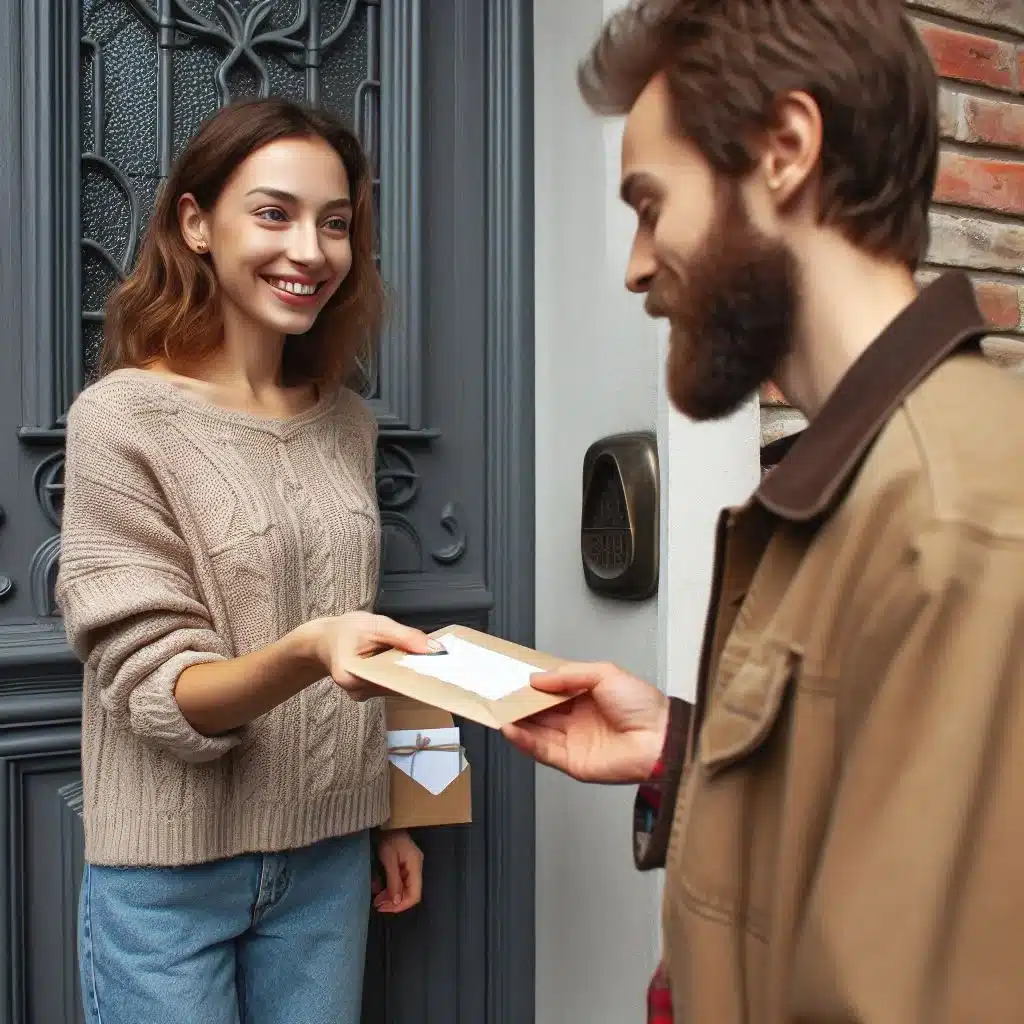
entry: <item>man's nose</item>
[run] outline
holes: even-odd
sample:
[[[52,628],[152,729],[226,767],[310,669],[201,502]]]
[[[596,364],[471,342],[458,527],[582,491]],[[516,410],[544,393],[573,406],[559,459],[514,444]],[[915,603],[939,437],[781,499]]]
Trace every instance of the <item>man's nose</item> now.
[[[649,253],[640,251],[639,247],[634,245],[627,268],[625,283],[629,291],[638,294],[644,294],[649,291],[656,269],[655,261]]]

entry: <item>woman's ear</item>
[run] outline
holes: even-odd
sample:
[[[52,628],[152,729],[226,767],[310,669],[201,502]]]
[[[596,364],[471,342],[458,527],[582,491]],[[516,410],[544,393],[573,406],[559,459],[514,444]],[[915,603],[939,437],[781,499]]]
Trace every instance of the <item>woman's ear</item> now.
[[[202,254],[208,251],[207,229],[205,216],[194,196],[190,193],[186,193],[178,200],[178,212],[179,226],[185,242],[194,253]]]

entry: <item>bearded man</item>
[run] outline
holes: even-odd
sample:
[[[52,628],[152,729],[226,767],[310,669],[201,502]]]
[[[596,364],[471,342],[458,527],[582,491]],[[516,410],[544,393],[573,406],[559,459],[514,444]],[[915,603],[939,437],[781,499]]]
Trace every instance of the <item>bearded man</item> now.
[[[983,324],[967,277],[947,274],[918,294],[913,275],[927,245],[928,209],[937,167],[937,86],[934,70],[899,0],[640,0],[611,19],[579,73],[584,98],[600,113],[625,114],[621,193],[638,217],[626,286],[647,295],[648,312],[672,324],[667,386],[676,408],[696,419],[723,417],[772,379],[810,421],[746,505],[723,513],[696,702],[692,708],[610,665],[577,664],[533,681],[543,691],[581,696],[504,734],[522,751],[583,781],[639,784],[635,852],[639,868],[665,867],[664,964],[673,1006],[657,1018],[706,1024],[940,1024],[1017,1020],[1024,1005],[1024,452],[1024,388],[980,355]]]

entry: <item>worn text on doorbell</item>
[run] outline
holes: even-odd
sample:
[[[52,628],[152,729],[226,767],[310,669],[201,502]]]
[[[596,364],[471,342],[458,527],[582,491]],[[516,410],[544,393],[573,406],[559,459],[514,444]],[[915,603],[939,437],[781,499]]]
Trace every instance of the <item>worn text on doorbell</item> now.
[[[610,435],[590,446],[584,458],[581,521],[581,554],[586,584],[596,593],[627,600],[643,600],[657,593],[659,573],[660,487],[656,436],[651,431]]]

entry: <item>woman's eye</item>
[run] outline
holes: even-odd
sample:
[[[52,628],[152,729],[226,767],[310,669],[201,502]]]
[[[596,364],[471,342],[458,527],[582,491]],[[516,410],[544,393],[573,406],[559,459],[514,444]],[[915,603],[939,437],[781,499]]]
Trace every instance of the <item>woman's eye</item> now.
[[[256,216],[261,219],[279,223],[285,221],[287,218],[283,211],[277,208],[265,208],[256,212]]]
[[[332,232],[345,233],[349,230],[349,221],[343,217],[331,217],[325,223],[325,227]]]

